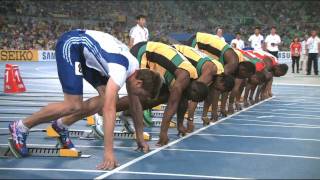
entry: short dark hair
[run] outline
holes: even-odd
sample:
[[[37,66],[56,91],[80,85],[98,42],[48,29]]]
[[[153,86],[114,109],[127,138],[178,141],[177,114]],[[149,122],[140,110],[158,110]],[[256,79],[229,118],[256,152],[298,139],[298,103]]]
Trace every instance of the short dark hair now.
[[[254,28],[260,30],[262,29],[258,26],[257,26]]]
[[[157,73],[148,69],[141,69],[137,71],[137,79],[141,80],[143,81],[142,86],[143,89],[149,93],[150,93],[151,97],[152,98],[156,98],[158,95],[160,91],[160,89],[162,85],[162,81],[160,76],[159,73]]]
[[[223,28],[221,27],[217,27],[216,29],[216,33],[219,29],[223,30]]]
[[[283,75],[285,75],[287,73],[288,69],[288,65],[286,64],[279,64],[272,68],[274,72],[277,67],[282,71]]]
[[[276,26],[272,26],[271,29],[276,29]]]
[[[146,19],[146,16],[141,14],[141,15],[136,16],[136,20],[139,20],[143,18],[144,19]]]
[[[193,101],[196,102],[200,102],[202,101],[208,96],[209,90],[206,84],[205,83],[194,80],[191,80],[191,81],[186,89],[186,95],[188,99]]]
[[[222,82],[224,83],[225,91],[228,92],[232,90],[234,86],[235,82],[234,77],[232,75],[228,75],[224,74],[223,76],[222,74]]]
[[[239,32],[237,32],[236,35],[241,35],[241,33]]]
[[[244,62],[241,62],[240,61],[239,66],[243,66],[249,74],[253,74],[251,75],[255,74],[256,70],[255,65],[252,63],[248,61],[242,61]]]

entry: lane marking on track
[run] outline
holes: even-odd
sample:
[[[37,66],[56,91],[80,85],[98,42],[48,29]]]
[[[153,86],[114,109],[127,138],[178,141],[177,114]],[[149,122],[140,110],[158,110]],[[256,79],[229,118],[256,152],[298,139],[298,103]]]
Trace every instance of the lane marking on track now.
[[[237,112],[225,118],[223,118],[214,123],[199,129],[187,135],[168,144],[150,152],[144,155],[130,161],[114,169],[95,178],[96,179],[103,179],[126,168],[142,160],[159,152],[165,149],[178,143],[183,140],[192,136],[200,132],[224,121],[243,112],[248,110],[263,103],[272,99],[276,97],[275,96],[270,98],[269,98],[262,101],[247,108]]]

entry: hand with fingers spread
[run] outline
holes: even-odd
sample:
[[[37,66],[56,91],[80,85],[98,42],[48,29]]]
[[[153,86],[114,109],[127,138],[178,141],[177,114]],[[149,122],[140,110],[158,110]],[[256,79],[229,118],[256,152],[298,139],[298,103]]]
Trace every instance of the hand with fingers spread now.
[[[137,151],[143,152],[144,153],[148,153],[150,150],[150,148],[148,144],[144,141],[142,142],[137,142],[137,146],[138,146],[136,150]]]
[[[97,169],[102,170],[111,170],[119,166],[119,164],[118,164],[116,159],[112,152],[108,152],[104,153],[104,158],[103,162],[98,165],[97,164]]]
[[[169,140],[168,135],[165,133],[160,133],[160,138],[158,142],[157,141],[157,146],[163,146],[167,144],[168,144]]]

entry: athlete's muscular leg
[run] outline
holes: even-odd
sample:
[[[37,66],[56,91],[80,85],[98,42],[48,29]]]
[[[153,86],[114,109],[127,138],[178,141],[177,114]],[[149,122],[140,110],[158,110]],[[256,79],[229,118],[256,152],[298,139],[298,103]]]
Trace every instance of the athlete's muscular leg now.
[[[89,116],[92,115],[96,114],[100,109],[102,109],[104,101],[104,96],[105,86],[100,86],[96,88],[99,94],[100,95],[92,98],[90,98],[82,103],[82,109],[76,112],[71,115],[62,118],[63,125],[64,124],[69,126],[72,124],[78,121],[79,120]]]
[[[31,128],[39,124],[49,122],[65,116],[67,116],[76,112],[80,111],[82,108],[82,95],[72,95],[64,93],[64,101],[62,102],[49,104],[41,109],[41,110],[26,118],[23,122],[26,127]]]

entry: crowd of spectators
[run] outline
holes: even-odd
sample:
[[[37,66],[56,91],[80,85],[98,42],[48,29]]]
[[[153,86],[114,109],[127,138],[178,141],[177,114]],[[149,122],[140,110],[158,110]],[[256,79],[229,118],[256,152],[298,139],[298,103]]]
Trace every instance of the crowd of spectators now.
[[[318,1],[209,1],[184,1],[180,0],[172,1],[149,1],[145,0],[123,1],[109,0],[111,1],[88,0],[59,0],[55,1],[45,0],[40,1],[32,0],[21,0],[17,1],[5,0],[0,5],[0,45],[1,49],[54,49],[55,42],[62,33],[71,29],[81,28],[99,30],[110,33],[124,42],[128,44],[129,39],[128,34],[130,29],[135,23],[134,17],[139,14],[146,14],[148,22],[147,26],[149,30],[151,39],[155,37],[165,36],[172,32],[180,32],[193,33],[197,31],[211,32],[215,32],[216,27],[223,27],[225,33],[235,34],[236,32],[240,32],[245,40],[252,34],[254,26],[260,26],[264,35],[268,34],[271,26],[276,26],[284,44],[281,49],[288,49],[291,41],[296,34],[301,37],[313,28],[318,27],[320,15],[317,9],[320,5]]]

